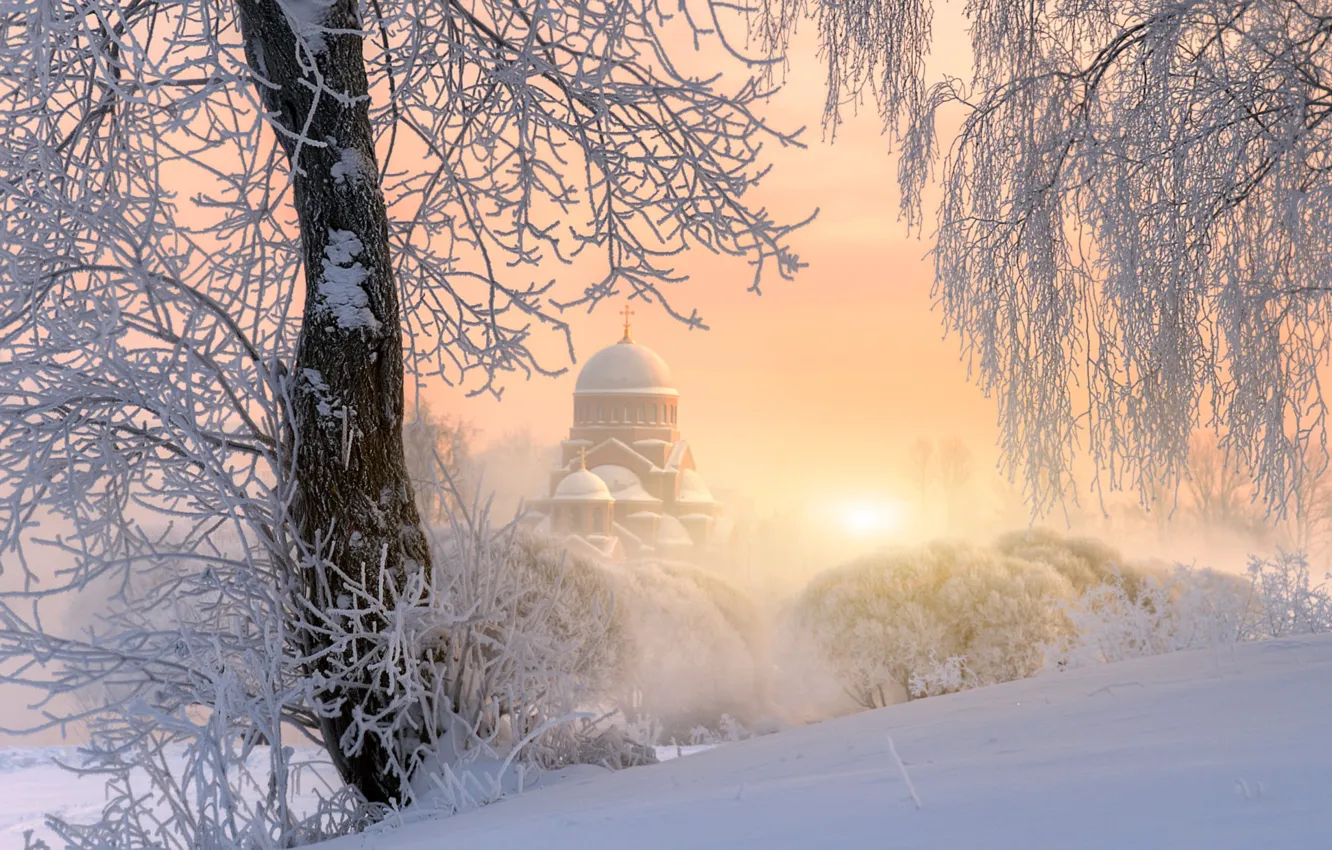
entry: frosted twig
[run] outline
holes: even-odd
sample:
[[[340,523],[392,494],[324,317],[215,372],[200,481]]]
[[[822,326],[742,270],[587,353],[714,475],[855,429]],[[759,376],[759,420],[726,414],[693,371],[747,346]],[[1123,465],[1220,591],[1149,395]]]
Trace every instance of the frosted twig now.
[[[886,736],[891,756],[896,764],[907,787],[911,798],[917,810],[922,808],[921,802],[914,785],[911,779],[906,766],[898,753],[892,736],[890,734]]]

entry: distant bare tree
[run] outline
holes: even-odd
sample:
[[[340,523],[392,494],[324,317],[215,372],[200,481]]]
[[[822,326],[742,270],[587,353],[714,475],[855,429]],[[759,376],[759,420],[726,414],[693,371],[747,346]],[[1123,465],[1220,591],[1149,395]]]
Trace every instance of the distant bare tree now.
[[[929,502],[928,495],[930,482],[933,472],[933,461],[935,453],[934,442],[921,436],[912,444],[908,452],[909,469],[918,489],[919,506],[922,511],[927,511]]]
[[[973,459],[971,451],[964,441],[957,437],[952,437],[941,444],[938,453],[939,480],[944,493],[948,530],[955,532],[959,503],[973,475]]]
[[[414,486],[417,505],[424,521],[435,523],[444,523],[460,508],[468,508],[475,494],[475,484],[471,467],[472,441],[476,430],[468,424],[434,412],[428,404],[420,402],[405,413],[403,435],[406,470]],[[448,480],[438,480],[442,473]]]
[[[1306,454],[1305,473],[1296,492],[1296,508],[1290,520],[1294,549],[1310,554],[1325,543],[1332,528],[1332,475],[1329,475],[1329,460],[1327,452],[1318,447],[1311,446]]]
[[[1143,489],[1139,494],[1139,503],[1145,506],[1145,512],[1153,527],[1158,542],[1165,542],[1170,535],[1171,523],[1176,517],[1179,504],[1179,489],[1166,481],[1155,480],[1146,482]]]
[[[492,514],[507,521],[512,519],[531,499],[546,495],[551,472],[558,464],[560,453],[559,445],[538,440],[528,428],[509,430],[487,443],[484,449],[473,457],[472,465],[483,500],[490,502]]]
[[[1193,498],[1193,507],[1203,528],[1211,530],[1225,529],[1235,531],[1250,531],[1255,519],[1252,508],[1252,480],[1237,460],[1230,456],[1211,433],[1201,432],[1193,436],[1190,445],[1187,484]]]

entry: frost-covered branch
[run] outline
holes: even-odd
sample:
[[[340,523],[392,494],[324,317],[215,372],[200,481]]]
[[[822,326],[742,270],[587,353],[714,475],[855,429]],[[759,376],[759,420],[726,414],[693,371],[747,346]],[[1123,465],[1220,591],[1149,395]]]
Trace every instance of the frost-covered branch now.
[[[49,724],[86,721],[119,790],[103,824],[75,843],[152,844],[154,814],[141,806],[125,771],[149,763],[152,789],[175,808],[164,818],[189,846],[286,846],[407,800],[425,752],[472,752],[492,744],[502,721],[529,747],[573,758],[570,715],[605,646],[594,636],[607,603],[585,587],[574,628],[548,560],[491,539],[477,510],[454,519],[451,532],[432,542],[418,513],[401,441],[406,377],[442,379],[498,395],[509,374],[557,374],[572,357],[565,313],[623,293],[652,302],[693,326],[703,319],[669,297],[680,253],[697,246],[753,263],[752,288],[801,266],[789,242],[793,228],[749,201],[764,171],[762,145],[798,143],[761,117],[766,59],[738,60],[739,78],[698,77],[677,68],[674,26],[721,42],[722,5],[669,13],[649,0],[555,3],[310,0],[0,0],[0,542],[3,546],[1,673],[42,692]],[[296,728],[324,742],[343,779],[356,786],[308,822],[288,811],[282,738]],[[269,802],[244,812],[228,771],[240,764],[237,739],[272,743]],[[76,600],[111,603],[106,621],[85,632],[58,615]],[[171,744],[185,743],[191,774],[181,781],[157,757]],[[538,578],[509,576],[524,558],[541,564]],[[552,336],[566,355],[538,356]],[[607,743],[602,756],[618,760],[628,749]],[[189,782],[213,789],[186,802]],[[540,630],[553,618],[564,624],[554,638]]]
[[[1072,496],[1074,456],[1084,448],[1098,461],[1097,486],[1135,488],[1146,500],[1161,484],[1181,481],[1191,435],[1201,426],[1221,433],[1223,450],[1251,470],[1266,506],[1279,514],[1299,499],[1306,452],[1325,443],[1326,410],[1317,366],[1329,355],[1329,302],[1321,286],[1330,273],[1327,161],[1332,144],[1332,66],[1327,62],[1328,16],[1317,5],[1216,0],[1190,3],[1068,3],[1045,6],[998,2],[972,5],[975,76],[969,88],[944,83],[916,122],[932,126],[937,109],[966,98],[963,126],[944,165],[935,257],[937,299],[981,386],[999,399],[1005,470],[1022,478],[1038,511]],[[930,145],[908,146],[903,163],[907,189],[917,193],[935,159]]]
[[[766,0],[747,9],[762,45],[781,52],[804,16],[815,17],[826,74],[825,129],[834,132],[846,112],[872,100],[898,148],[902,214],[910,228],[924,228],[924,197],[936,180],[942,194],[932,234],[936,304],[959,341],[972,378],[998,401],[1003,471],[1021,480],[1037,515],[1076,500],[1075,458],[1089,454],[1096,462],[1093,490],[1133,489],[1147,506],[1182,483],[1190,438],[1199,428],[1215,431],[1231,460],[1252,471],[1261,503],[1276,515],[1301,512],[1309,454],[1325,454],[1327,417],[1318,366],[1328,358],[1332,133],[1332,9],[1299,0],[1133,0],[1129,2],[976,0],[965,5],[971,49],[969,72],[925,78],[934,4],[916,0]],[[937,128],[962,122],[951,143]]]

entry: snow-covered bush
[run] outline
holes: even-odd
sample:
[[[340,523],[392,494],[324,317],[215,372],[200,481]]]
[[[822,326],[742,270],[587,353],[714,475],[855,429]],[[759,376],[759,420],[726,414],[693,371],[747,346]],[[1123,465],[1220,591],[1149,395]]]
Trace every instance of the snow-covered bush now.
[[[992,547],[1001,554],[1048,565],[1069,580],[1075,590],[1080,593],[1091,587],[1112,581],[1119,584],[1130,597],[1136,596],[1138,588],[1149,575],[1163,576],[1169,572],[1168,564],[1127,559],[1117,550],[1100,540],[1088,537],[1066,536],[1045,528],[1032,528],[1013,531],[998,537]]]
[[[446,753],[433,746],[432,754],[448,763],[495,752],[506,756],[517,744],[528,742],[522,759],[545,768],[590,760],[598,764],[610,755],[602,730],[568,721],[592,719],[626,675],[632,660],[626,613],[617,603],[615,583],[604,567],[571,555],[552,542],[518,532],[491,536],[438,537],[434,584],[426,609],[434,622],[432,634],[437,650],[422,642],[423,681],[437,681],[448,690],[442,702],[437,695],[429,701],[436,711],[448,715],[448,722],[432,724],[434,728],[459,728]]]
[[[752,737],[756,732],[750,729],[728,714],[723,714],[719,719],[718,725],[714,728],[700,725],[691,729],[687,740],[691,746],[714,746],[727,743],[735,743]]]
[[[431,776],[455,777],[477,761],[489,766],[476,801],[500,794],[503,769],[535,770],[583,761],[618,766],[652,759],[649,752],[595,719],[624,673],[624,613],[616,608],[614,586],[601,567],[568,556],[552,544],[464,517],[433,535],[434,569],[414,573],[389,593],[346,574],[338,577],[345,595],[326,611],[306,602],[289,569],[255,557],[263,549],[238,542],[214,550],[201,570],[186,558],[143,564],[89,628],[62,634],[24,617],[11,602],[1,606],[0,659],[15,678],[46,689],[53,722],[82,721],[91,734],[86,767],[106,780],[109,798],[101,820],[91,826],[56,822],[57,833],[73,847],[259,848],[292,846],[340,834],[381,814],[352,789],[336,785],[309,805],[293,806],[293,778],[311,751],[297,755],[291,741],[311,737],[337,757],[380,746],[411,788],[428,792],[442,785]],[[374,715],[365,714],[342,742],[324,742],[327,682],[367,676],[378,685]],[[310,651],[301,634],[321,629],[320,651]]]
[[[1041,648],[1068,627],[1056,604],[1073,596],[1072,584],[1050,565],[1004,556],[989,550],[958,544],[936,544],[917,549],[899,549],[874,555],[828,573],[812,582],[787,616],[782,638],[787,643],[813,642],[846,691],[862,706],[877,707],[911,697],[913,680],[928,694],[963,687],[963,676],[939,676],[939,659],[965,659],[966,683],[984,684],[1024,677],[1039,669],[1044,657]]]
[[[968,666],[965,658],[961,656],[951,656],[941,661],[933,660],[928,667],[913,674],[909,683],[908,692],[912,698],[921,698],[959,691],[975,686],[977,679]]]
[[[971,556],[958,558],[951,574],[939,591],[942,615],[957,638],[952,654],[964,657],[967,668],[978,685],[1009,681],[1030,675],[1043,664],[1042,645],[1064,631],[1066,624],[1058,609],[1060,603],[1074,593],[1068,580],[1044,562],[1005,557],[988,552],[972,550]]]
[[[1063,610],[1074,628],[1047,647],[1047,665],[1059,669],[1229,643],[1241,638],[1247,618],[1248,592],[1241,579],[1209,571],[1180,567],[1165,577],[1149,576],[1131,593],[1122,577],[1112,576],[1108,581],[1088,588],[1081,596],[1066,603]]]
[[[1182,650],[1223,646],[1243,641],[1332,631],[1332,599],[1324,584],[1313,584],[1305,555],[1280,551],[1274,559],[1250,558],[1247,583],[1243,577],[1182,566],[1164,578],[1149,575],[1132,594],[1119,577],[1092,587],[1063,608],[1075,629],[1048,647],[1048,664],[1057,668],[1115,661]]]
[[[1312,634],[1332,632],[1332,596],[1325,582],[1315,584],[1312,580],[1306,554],[1281,552],[1273,559],[1251,558],[1248,566],[1253,598],[1256,602],[1252,631],[1260,637],[1280,637],[1293,634]]]
[[[632,653],[617,703],[627,718],[655,717],[664,738],[686,739],[694,726],[717,728],[725,715],[749,724],[766,712],[770,636],[765,615],[745,593],[717,576],[692,564],[642,562],[614,567],[617,608],[625,616],[628,652]]]

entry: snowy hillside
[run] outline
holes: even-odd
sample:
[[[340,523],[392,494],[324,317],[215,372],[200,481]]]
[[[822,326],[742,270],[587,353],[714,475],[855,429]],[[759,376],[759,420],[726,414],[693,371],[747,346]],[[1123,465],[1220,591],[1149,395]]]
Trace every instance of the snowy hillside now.
[[[1189,652],[1081,669],[883,709],[715,749],[649,767],[611,774],[581,767],[544,788],[453,818],[414,817],[325,845],[321,850],[432,850],[452,847],[563,850],[789,848],[1011,848],[1271,850],[1332,849],[1332,639],[1322,637],[1249,643],[1221,652]],[[92,778],[74,780],[50,762],[73,754],[65,748],[0,749],[0,841],[22,847],[21,830],[39,825],[41,810],[91,817],[101,805],[101,790]],[[921,804],[920,810],[888,746],[890,734]]]
[[[1234,653],[1190,652],[1088,668],[883,709],[732,745],[647,768],[575,779],[453,818],[411,823],[333,842],[325,850],[430,850],[447,847],[570,850],[785,848],[1013,848],[1270,850],[1332,848],[1332,643],[1327,637],[1242,644]],[[920,811],[889,749],[890,734],[919,797]]]

